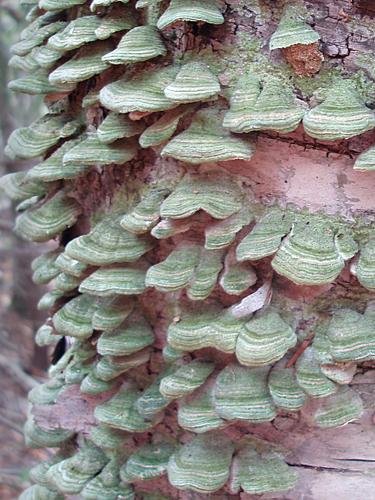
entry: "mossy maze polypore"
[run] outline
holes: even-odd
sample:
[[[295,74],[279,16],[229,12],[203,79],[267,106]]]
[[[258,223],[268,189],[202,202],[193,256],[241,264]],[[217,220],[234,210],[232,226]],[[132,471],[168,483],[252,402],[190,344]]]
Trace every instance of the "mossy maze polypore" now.
[[[11,67],[30,73],[9,83],[11,90],[45,96],[47,115],[10,135],[6,151],[13,159],[41,158],[30,170],[2,177],[0,188],[18,204],[17,232],[31,241],[52,242],[45,255],[33,261],[33,281],[49,287],[37,307],[49,310],[49,317],[35,335],[38,346],[52,346],[65,336],[75,339],[73,344],[49,371],[50,379],[29,393],[32,408],[25,429],[27,445],[62,449],[30,474],[34,484],[20,498],[61,500],[67,494],[85,499],[148,498],[147,488],[159,498],[196,494],[200,497],[272,494],[294,488],[297,477],[280,450],[271,443],[243,436],[245,425],[255,434],[277,416],[303,419],[312,404],[311,426],[326,428],[344,425],[360,418],[366,407],[352,382],[358,367],[375,359],[373,304],[362,306],[375,289],[375,230],[364,220],[345,221],[335,217],[261,201],[258,197],[258,181],[252,169],[256,161],[256,137],[283,135],[281,140],[294,142],[301,120],[306,133],[320,141],[350,138],[375,128],[375,115],[365,80],[339,76],[333,84],[320,88],[320,74],[311,82],[293,80],[275,51],[267,62],[267,50],[314,46],[319,53],[319,17],[314,10],[317,29],[300,6],[288,3],[282,13],[261,4],[257,12],[248,4],[245,17],[233,2],[194,0],[22,0],[31,7],[28,26],[12,50]],[[354,281],[361,298],[323,306],[301,304],[280,292],[280,285],[293,291],[324,285],[331,286],[334,297],[336,278]],[[243,60],[226,48],[228,39],[235,46],[238,31],[250,21],[256,38],[266,42]],[[39,411],[70,413],[71,397],[84,400],[88,415],[71,415],[60,425],[49,427],[39,420]],[[357,158],[355,169],[374,170],[373,146]],[[279,22],[266,41],[256,22],[261,18]],[[241,161],[248,161],[246,178],[234,174]],[[319,88],[315,96],[303,91],[307,83]],[[305,338],[308,324],[315,338]]]

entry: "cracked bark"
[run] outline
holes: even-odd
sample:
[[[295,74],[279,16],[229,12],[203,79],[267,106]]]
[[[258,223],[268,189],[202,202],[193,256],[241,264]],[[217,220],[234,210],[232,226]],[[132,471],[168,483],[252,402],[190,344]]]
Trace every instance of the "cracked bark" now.
[[[251,162],[237,161],[227,162],[221,166],[245,179],[259,201],[266,203],[292,204],[298,207],[342,216],[351,220],[358,215],[368,217],[374,212],[375,173],[354,172],[352,168],[356,155],[375,141],[373,132],[345,141],[322,143],[307,137],[301,127],[293,133],[281,137],[276,134],[260,133],[257,150]],[[367,409],[361,420],[338,429],[321,430],[308,426],[310,406],[304,410],[303,418],[286,414],[280,415],[270,424],[253,425],[241,423],[229,425],[224,432],[235,440],[249,434],[280,444],[290,451],[287,462],[299,470],[300,479],[296,488],[284,494],[271,494],[254,497],[246,494],[231,495],[224,491],[209,496],[217,499],[234,498],[249,499],[254,498],[288,500],[360,500],[372,497],[375,486],[375,429],[372,419],[375,403],[375,376],[369,382],[357,376],[351,385],[363,395]],[[321,36],[321,49],[328,67],[341,66],[348,75],[357,69],[358,55],[373,51],[375,26],[369,15],[375,15],[375,9],[369,1],[329,0],[305,1],[310,14],[310,21]],[[275,29],[284,2],[280,0],[263,2],[232,0],[227,2],[226,29],[203,27],[193,33],[187,25],[180,31],[176,30],[177,53],[209,44],[219,55],[222,48],[241,45],[240,32],[252,35],[263,41],[263,52],[268,53],[268,39]],[[46,427],[65,426],[87,434],[94,423],[93,410],[99,399],[83,396],[74,385],[64,393],[56,405],[47,408],[35,407],[34,413],[39,423]],[[110,167],[102,171],[92,172],[74,184],[73,196],[82,203],[86,217],[90,215],[105,199],[108,206],[116,189],[138,175],[140,162],[129,174],[119,167]],[[274,288],[293,303],[300,330],[309,332],[309,322],[304,319],[304,307],[310,305],[318,297],[330,302],[334,296],[345,296],[355,288],[346,268],[337,284],[320,287],[297,287],[278,276],[274,276]],[[172,498],[191,499],[208,497],[190,492],[178,492],[161,481],[157,487]],[[154,156],[146,153],[142,159],[143,179],[151,178],[155,174],[158,163]],[[157,325],[158,347],[162,346],[165,335],[165,319],[161,313]],[[163,425],[168,432],[176,432],[175,418],[172,410]],[[286,63],[280,50],[270,55],[274,63]],[[176,169],[176,162],[165,162],[165,171]],[[83,232],[86,219],[82,219],[81,225],[73,230]],[[155,481],[147,485],[150,491],[157,488]],[[70,233],[65,235],[67,242],[74,235]],[[225,70],[220,80],[225,81],[227,77]],[[89,122],[95,123],[96,116],[92,115]],[[375,102],[370,98],[368,104],[374,106]],[[301,95],[306,101],[313,98]],[[165,304],[160,303],[161,312]]]

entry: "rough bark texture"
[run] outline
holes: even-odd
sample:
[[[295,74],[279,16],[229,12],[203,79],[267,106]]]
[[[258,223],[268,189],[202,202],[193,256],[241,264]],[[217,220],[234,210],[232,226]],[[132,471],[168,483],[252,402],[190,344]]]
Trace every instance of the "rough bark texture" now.
[[[309,22],[321,36],[321,42],[309,50],[284,53],[278,49],[269,54],[268,41],[278,24],[285,1],[250,1],[232,0],[225,3],[225,24],[219,27],[197,26],[186,23],[178,25],[165,36],[175,56],[181,55],[187,50],[201,51],[200,57],[218,67],[219,78],[226,94],[246,65],[265,66],[267,56],[275,66],[271,71],[294,84],[300,100],[310,105],[315,105],[320,91],[326,92],[339,72],[356,80],[366,103],[372,108],[375,104],[375,90],[372,78],[375,74],[375,65],[365,57],[374,52],[375,24],[372,19],[375,9],[370,2],[341,0],[333,2],[328,0],[304,1],[309,13]],[[300,474],[297,486],[288,492],[256,496],[245,493],[233,494],[226,488],[210,495],[176,490],[163,479],[140,484],[138,498],[150,498],[143,493],[157,491],[169,498],[191,500],[201,498],[223,499],[227,498],[297,500],[358,500],[372,497],[375,485],[375,432],[373,418],[375,403],[375,382],[373,366],[368,362],[359,367],[351,385],[363,398],[365,409],[362,418],[341,428],[324,430],[313,427],[311,417],[315,403],[310,401],[299,414],[281,413],[271,422],[257,425],[233,422],[221,431],[235,442],[250,435],[281,445],[287,452],[286,462]],[[263,131],[259,133],[256,152],[250,161],[233,160],[221,163],[218,167],[238,177],[256,203],[307,210],[313,213],[324,213],[347,222],[361,220],[367,224],[374,218],[375,173],[353,171],[354,158],[374,142],[374,130],[352,139],[333,142],[320,142],[306,135],[301,124],[295,132],[282,135]],[[73,189],[69,195],[79,201],[84,213],[75,226],[63,234],[64,244],[88,229],[93,216],[131,206],[144,185],[159,179],[176,179],[187,171],[194,171],[196,167],[160,158],[160,149],[141,153],[126,169],[117,166],[90,171],[87,175],[65,183]],[[322,286],[299,286],[278,275],[273,275],[273,296],[276,304],[293,315],[300,342],[313,335],[314,322],[319,315],[325,315],[333,303],[352,305],[362,312],[366,303],[374,297],[372,292],[360,287],[350,272],[348,263],[336,281]],[[118,387],[97,397],[80,394],[79,386],[73,385],[60,394],[55,405],[35,405],[32,410],[38,424],[45,429],[67,428],[88,436],[96,422],[93,413],[95,406],[114,395]],[[152,290],[141,299],[143,308],[155,331],[154,353],[148,366],[138,369],[138,379],[145,384],[159,370],[168,324],[179,319],[180,310],[189,302],[183,294],[165,298],[164,294]],[[179,438],[181,442],[189,441],[190,435],[177,427],[175,406],[173,402],[154,432]],[[185,236],[177,236],[171,241],[163,242],[148,256],[152,263],[160,262]],[[195,356],[210,357],[220,369],[233,359],[233,355],[223,355],[211,348],[193,352]],[[248,290],[238,297],[228,296],[217,288],[206,304],[219,300],[223,306],[230,306],[249,294]],[[270,273],[270,262],[266,259],[255,264],[260,285],[268,281]],[[100,121],[103,113],[102,108],[92,107],[87,114],[88,125],[94,127]],[[149,432],[133,436],[133,445],[138,446],[150,438]],[[84,83],[71,101],[80,104],[79,91],[85,92]],[[195,229],[196,233],[208,222],[203,216]],[[215,170],[218,166],[210,164],[204,168],[208,171]],[[110,80],[105,77],[96,84],[100,86]],[[238,234],[237,242],[249,231]],[[152,123],[152,117],[145,117],[146,123]],[[294,69],[285,62],[285,56]]]

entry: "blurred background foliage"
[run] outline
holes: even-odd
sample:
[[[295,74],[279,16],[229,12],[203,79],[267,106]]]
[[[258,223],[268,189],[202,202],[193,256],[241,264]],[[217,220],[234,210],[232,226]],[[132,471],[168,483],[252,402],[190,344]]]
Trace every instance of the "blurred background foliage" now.
[[[15,215],[15,208],[0,191],[0,451],[0,499],[15,499],[23,488],[28,485],[28,469],[42,458],[39,450],[28,450],[23,443],[22,427],[27,413],[27,392],[43,378],[47,364],[47,355],[45,351],[33,345],[33,336],[43,319],[37,310],[36,305],[42,292],[31,280],[30,263],[40,250],[30,244],[19,239],[12,231]],[[43,113],[43,104],[41,100],[33,96],[11,93],[6,86],[8,82],[22,76],[21,72],[8,67],[8,61],[11,57],[10,48],[19,38],[20,33],[26,24],[24,19],[27,9],[19,5],[18,0],[0,0],[0,176],[9,173],[29,168],[30,163],[10,161],[4,154],[4,147],[10,133],[16,128],[28,125]]]

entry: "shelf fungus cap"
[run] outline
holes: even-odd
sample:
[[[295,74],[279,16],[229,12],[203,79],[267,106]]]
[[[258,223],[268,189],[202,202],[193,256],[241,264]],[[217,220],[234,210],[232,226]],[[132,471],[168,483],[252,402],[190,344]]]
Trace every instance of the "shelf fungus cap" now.
[[[26,178],[26,172],[17,172],[4,175],[0,179],[0,190],[4,191],[5,195],[13,201],[23,201],[35,196],[40,197],[46,194],[47,186],[42,183],[32,181]]]
[[[217,491],[224,486],[228,479],[230,470],[230,466],[234,449],[232,442],[225,435],[213,433],[208,433],[193,438],[190,442],[182,446],[171,456],[168,466],[168,478],[170,483],[177,488],[183,490],[191,490],[206,494]]]
[[[296,5],[290,5],[285,8],[277,29],[270,38],[270,50],[285,48],[299,44],[307,45],[315,43],[320,40],[320,35],[306,23],[306,17]]]
[[[47,46],[62,53],[76,49],[86,44],[98,40],[95,31],[101,24],[101,19],[96,16],[83,16],[73,20],[63,29],[48,39]]]
[[[31,264],[31,268],[33,272],[32,278],[34,283],[40,285],[49,283],[53,279],[60,273],[60,269],[55,263],[57,258],[60,253],[61,249],[57,249],[46,253],[40,256],[33,260]]]
[[[144,420],[143,416],[138,412],[135,406],[135,402],[139,396],[139,392],[125,386],[112,398],[108,401],[97,406],[95,409],[94,415],[98,422],[106,425],[110,427],[130,432],[145,432],[152,428],[157,422],[157,420],[148,421]]]
[[[178,406],[178,412],[177,416],[179,426],[186,430],[199,434],[208,432],[212,430],[221,428],[225,426],[226,422],[220,417],[217,414],[214,407],[213,393],[214,385],[212,379],[194,393],[180,400]]]
[[[83,294],[72,299],[56,312],[53,318],[53,324],[58,334],[71,336],[82,340],[90,337],[93,333],[92,320],[92,316],[96,308],[95,299],[91,296]]]
[[[91,369],[88,373],[83,379],[80,384],[80,392],[84,394],[93,395],[97,395],[110,390],[114,387],[116,381],[112,380],[108,381],[104,381],[98,378],[95,374],[94,369]]]
[[[132,9],[123,6],[119,3],[118,3],[109,10],[107,14],[100,18],[101,22],[98,28],[96,28],[95,33],[99,40],[103,40],[108,39],[111,35],[124,30],[129,30],[133,28],[138,24],[133,14]]]
[[[361,248],[361,250],[357,265],[355,267],[355,275],[362,286],[366,288],[371,291],[375,291],[375,236],[373,233],[369,239],[367,243]]]
[[[169,190],[156,186],[151,188],[143,194],[142,198],[138,204],[129,212],[123,216],[120,222],[121,227],[130,232],[136,234],[141,234],[149,232],[157,223],[160,218],[160,210],[162,202],[170,192]]]
[[[51,467],[47,473],[47,477],[57,490],[65,494],[71,495],[80,493],[86,483],[98,474],[105,465],[108,460],[102,451],[99,448],[92,446],[86,446],[71,457],[59,462]]]
[[[219,8],[217,0],[171,0],[169,6],[159,19],[156,26],[161,30],[178,21],[203,22],[211,24],[221,24],[224,22],[224,18]]]
[[[174,399],[183,397],[191,393],[203,384],[214,369],[214,364],[212,363],[199,360],[195,360],[190,363],[179,368],[174,373],[163,378],[160,384],[160,393],[165,397],[169,399]]]
[[[220,287],[229,295],[240,295],[257,282],[257,276],[253,267],[247,263],[240,263],[235,261],[234,254],[230,253],[226,257],[224,270],[220,278]]]
[[[97,349],[98,353],[104,356],[123,356],[132,354],[150,345],[154,342],[154,336],[153,331],[149,324],[143,319],[135,317],[131,317],[125,321],[122,325],[111,331],[105,332],[101,335],[97,343]]]
[[[136,407],[140,414],[142,414],[144,418],[148,420],[153,418],[169,405],[171,399],[166,397],[161,394],[160,389],[160,384],[162,379],[166,376],[173,374],[176,370],[176,366],[170,366],[160,373],[158,377],[154,380],[152,384],[145,388],[145,389],[136,402]]]
[[[38,4],[39,8],[48,11],[60,11],[64,9],[68,9],[86,3],[86,0],[39,0]]]
[[[359,394],[354,390],[348,387],[341,387],[336,393],[325,398],[319,401],[319,406],[313,414],[313,420],[318,427],[325,428],[337,427],[345,425],[350,422],[357,420],[362,416],[364,409],[362,400]]]
[[[80,165],[85,166],[85,170],[90,167],[96,166],[121,165],[134,159],[137,153],[137,147],[135,142],[130,139],[121,139],[109,144],[102,143],[96,134],[92,134],[71,149],[64,155],[63,160],[64,167],[71,168],[76,165]]]
[[[237,212],[242,208],[243,194],[241,190],[231,177],[215,172],[210,174],[186,175],[169,197],[163,203],[161,207],[161,216],[166,218],[181,219],[191,216],[200,210],[204,211],[216,219],[225,219]]]
[[[118,217],[113,218],[107,217],[100,222],[87,234],[71,240],[66,248],[66,254],[70,257],[86,264],[96,266],[100,266],[126,262],[133,262],[137,260],[152,248],[151,240],[146,236],[138,236],[122,228]]]
[[[122,467],[120,472],[122,481],[126,482],[143,481],[159,477],[165,474],[167,470],[168,462],[175,448],[172,444],[166,442],[162,442],[158,444],[147,444],[139,449],[129,457],[125,465]]]
[[[245,204],[240,210],[240,211],[222,220],[216,221],[206,227],[205,232],[205,248],[208,250],[216,250],[225,248],[233,242],[238,232],[245,226],[249,225],[252,221],[254,216],[248,206]]]
[[[237,339],[244,327],[244,323],[235,318],[228,310],[215,310],[202,313],[189,314],[182,317],[181,321],[175,323],[171,323],[168,329],[168,342],[171,347],[179,351],[190,352],[208,347],[213,347],[225,353],[234,353]]]
[[[220,91],[220,84],[215,74],[211,72],[208,66],[202,63],[196,62],[191,62],[182,66],[174,81],[165,88],[164,92],[167,98],[180,103],[198,102],[215,99],[217,98]]]
[[[264,82],[260,82],[258,78],[252,75],[244,75],[240,79],[234,90],[230,100],[230,110],[224,115],[223,126],[237,133],[245,133],[262,130],[270,130],[281,133],[288,133],[296,129],[304,115],[304,110],[301,105],[297,104],[292,89],[283,82],[274,77],[269,77]]]
[[[76,201],[71,198],[68,198],[64,192],[60,191],[52,198],[39,207],[30,209],[20,215],[16,220],[15,229],[18,234],[31,241],[40,242],[48,241],[75,224],[81,212],[80,208]]]
[[[358,93],[353,83],[348,80],[342,80],[332,85],[324,101],[305,113],[303,120],[304,129],[308,135],[317,139],[330,141],[341,139],[347,139],[356,136],[374,128],[375,126],[375,115],[374,111],[368,108]]]
[[[331,355],[336,362],[364,361],[375,358],[375,340],[373,335],[375,324],[375,320],[367,315],[363,315],[354,310],[348,309],[343,309],[334,312],[327,329],[327,334]]]
[[[371,146],[370,148],[360,154],[357,158],[354,164],[353,168],[356,170],[368,171],[372,171],[375,170],[375,146]]]
[[[295,283],[301,285],[320,285],[333,282],[344,268],[345,261],[335,244],[335,235],[334,230],[327,221],[318,217],[307,220],[296,221],[290,233],[283,241],[280,247],[272,261],[272,267],[278,273],[286,277]]]
[[[128,116],[110,112],[97,129],[97,139],[104,144],[108,144],[112,143],[118,139],[129,138],[141,134],[145,127],[142,122],[131,121]]]
[[[245,420],[251,422],[264,422],[271,421],[276,415],[275,407],[268,389],[267,379],[269,368],[264,367],[256,368],[245,367],[234,363],[230,363],[219,374],[216,380],[214,392],[214,399],[215,409],[218,415],[224,419],[229,420]]]
[[[34,416],[29,416],[24,427],[25,442],[27,447],[34,448],[45,448],[43,447],[52,448],[59,447],[74,435],[74,431],[61,428],[47,429],[40,427],[35,421]]]
[[[335,383],[328,378],[322,373],[318,359],[313,348],[309,346],[297,360],[296,367],[296,376],[299,386],[310,396],[316,398],[322,398],[331,395],[337,391],[337,387]]]
[[[47,324],[43,324],[37,331],[35,335],[35,343],[40,347],[44,347],[52,345],[55,346],[59,341],[62,337],[56,334],[52,326]]]
[[[292,488],[296,485],[298,478],[297,473],[285,462],[281,453],[276,450],[272,450],[268,443],[255,444],[242,447],[234,457],[230,485],[230,492],[239,494],[240,488],[245,492],[251,495],[257,495],[285,491]]]
[[[75,84],[53,85],[48,80],[49,73],[44,69],[39,69],[31,74],[10,82],[9,81],[8,87],[11,91],[33,95],[45,95],[57,93],[60,94],[67,94],[75,89]]]
[[[223,115],[223,111],[211,107],[200,110],[196,112],[188,129],[174,137],[162,150],[161,155],[167,157],[171,157],[187,163],[198,164],[213,162],[234,160],[236,159],[249,160],[252,156],[255,150],[255,144],[248,138],[237,137],[222,127]]]
[[[112,459],[103,469],[100,474],[89,481],[82,490],[80,495],[85,500],[91,500],[99,498],[106,500],[118,499],[125,500],[134,500],[135,496],[134,491],[131,485],[122,483],[119,477],[119,465],[117,464],[118,460]]]
[[[44,41],[65,27],[67,23],[63,21],[49,22],[44,23],[42,18],[39,25],[31,23],[26,30],[21,32],[21,40],[11,46],[10,51],[13,54],[21,56],[27,55],[34,48],[44,43]]]
[[[73,57],[50,73],[49,78],[49,82],[54,85],[75,84],[86,80],[106,70],[109,65],[101,59],[112,48],[112,44],[109,40],[95,43],[95,46],[82,47]]]
[[[173,81],[177,73],[178,69],[173,66],[169,66],[153,71],[145,72],[128,80],[119,80],[104,87],[100,92],[100,103],[108,109],[119,113],[142,112],[157,112],[173,108],[178,105],[165,97],[164,92],[165,87]]]
[[[75,139],[66,141],[45,160],[31,168],[27,173],[27,179],[34,180],[39,180],[45,182],[52,182],[56,180],[67,179],[71,179],[84,173],[91,168],[89,165],[77,164],[63,165],[63,158],[65,154],[80,143],[82,139]]]
[[[267,311],[254,317],[246,323],[237,340],[236,347],[236,356],[240,363],[247,366],[258,366],[272,364],[282,358],[288,350],[296,345],[297,337],[294,331],[280,316],[277,312],[271,311]]]
[[[198,266],[201,252],[200,246],[195,244],[182,244],[170,253],[168,257],[163,261],[149,268],[146,275],[146,286],[152,287],[164,292],[172,292],[177,291],[185,287],[193,277],[195,269]]]
[[[214,289],[217,283],[219,274],[223,267],[223,252],[220,250],[209,251],[203,250],[201,253],[199,262],[193,274],[193,276],[187,288],[187,295],[190,300],[203,300],[207,298]]]
[[[168,111],[161,116],[156,122],[151,125],[143,132],[139,138],[139,143],[143,149],[144,148],[153,147],[166,142],[172,137],[176,130],[182,117],[187,113],[193,109],[188,106],[178,106],[178,107]]]
[[[90,7],[90,9],[93,13],[94,12],[99,8],[104,7],[108,7],[115,3],[119,2],[123,4],[128,4],[129,2],[129,0],[92,0]]]
[[[64,496],[57,492],[53,491],[46,487],[42,486],[38,484],[34,484],[23,491],[19,497],[18,496],[19,500],[37,500],[41,499],[46,500],[64,500]]]
[[[281,409],[287,411],[297,411],[302,408],[306,400],[306,395],[298,383],[293,369],[276,365],[271,370],[268,382],[269,390],[276,406]]]
[[[66,138],[76,133],[79,129],[81,125],[77,120],[73,120],[69,115],[59,115],[47,114],[28,127],[16,129],[10,136],[5,150],[6,154],[12,158],[27,159],[35,158],[45,154],[52,147],[58,143],[60,139]]]
[[[95,367],[95,375],[102,380],[109,381],[132,369],[147,363],[150,357],[150,349],[145,349],[128,356],[106,356],[102,357]]]
[[[121,325],[124,320],[130,315],[134,308],[135,303],[133,299],[126,296],[117,296],[113,298],[102,299],[97,303],[97,307],[92,318],[93,329],[105,331],[114,329]]]
[[[78,278],[82,277],[87,271],[89,266],[74,259],[70,257],[64,252],[60,253],[56,260],[56,265],[60,270],[62,272]]]
[[[281,243],[283,237],[288,234],[292,226],[292,216],[284,212],[278,208],[272,208],[259,220],[250,232],[239,244],[236,251],[238,261],[251,260],[258,260],[273,254],[277,251]]]
[[[116,49],[103,56],[103,61],[116,65],[119,64],[128,64],[146,61],[156,57],[166,55],[167,51],[159,32],[154,26],[148,25],[146,26],[139,26],[132,29],[125,34],[120,41]]]
[[[141,266],[130,266],[102,267],[100,268],[80,283],[79,291],[82,293],[86,293],[101,297],[105,297],[117,295],[135,295],[142,294],[145,290],[146,287],[145,280],[146,275],[145,271]]]

